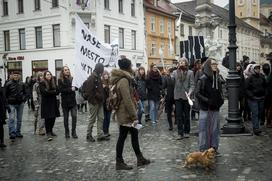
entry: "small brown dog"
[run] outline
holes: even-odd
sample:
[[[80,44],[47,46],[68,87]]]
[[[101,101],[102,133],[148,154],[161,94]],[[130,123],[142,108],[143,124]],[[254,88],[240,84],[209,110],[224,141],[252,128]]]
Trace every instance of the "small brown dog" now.
[[[214,169],[215,161],[215,155],[216,153],[214,148],[209,148],[209,149],[203,152],[195,152],[191,153],[186,157],[184,166],[182,167],[186,167],[190,168],[192,166],[197,167],[195,166],[199,166],[199,165],[203,167],[207,170],[212,169]]]

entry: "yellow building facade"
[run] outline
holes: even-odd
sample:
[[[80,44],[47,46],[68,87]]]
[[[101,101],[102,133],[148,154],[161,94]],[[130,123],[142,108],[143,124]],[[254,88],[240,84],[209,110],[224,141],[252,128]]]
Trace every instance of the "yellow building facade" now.
[[[260,30],[260,0],[236,0],[235,3],[235,12],[237,17],[243,20],[252,26]]]
[[[145,26],[146,48],[148,60],[148,68],[153,62],[161,69],[167,66],[172,66],[175,58],[175,22],[176,16],[170,13],[166,10],[164,11],[161,7],[157,7],[152,4],[145,4]]]

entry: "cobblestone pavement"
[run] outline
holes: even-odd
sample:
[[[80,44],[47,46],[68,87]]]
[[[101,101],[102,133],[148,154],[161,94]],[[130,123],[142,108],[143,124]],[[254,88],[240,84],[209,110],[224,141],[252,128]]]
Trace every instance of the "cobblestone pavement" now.
[[[197,136],[191,135],[190,138],[182,140],[176,140],[177,133],[176,128],[173,132],[168,131],[167,122],[164,114],[158,125],[153,126],[147,122],[144,128],[140,130],[140,144],[144,155],[152,160],[151,164],[142,168],[136,168],[136,158],[132,149],[130,139],[127,139],[124,154],[125,161],[130,164],[134,165],[134,169],[130,171],[115,171],[115,145],[117,140],[118,132],[116,123],[112,121],[110,132],[112,136],[110,141],[106,142],[98,142],[92,143],[86,142],[87,114],[78,114],[78,124],[77,131],[80,139],[65,139],[62,117],[58,118],[55,127],[55,131],[58,135],[52,142],[48,142],[44,136],[33,135],[33,123],[32,125],[33,114],[25,107],[22,131],[24,138],[18,139],[13,143],[9,142],[7,132],[7,126],[5,126],[7,148],[0,151],[0,180],[33,181],[48,180],[52,181],[65,180],[113,180],[123,181],[136,180],[156,181],[177,180],[215,180],[238,181],[248,180],[257,181],[267,181],[272,180],[272,174],[271,170],[272,160],[272,145],[271,141],[272,129],[264,129],[262,136],[251,136],[221,137],[219,151],[222,156],[217,158],[215,170],[207,171],[201,168],[182,168],[183,162],[186,155],[190,152],[197,150]],[[196,132],[197,128],[197,121],[192,121],[192,132]],[[226,115],[226,105],[221,111],[221,115]],[[222,126],[224,122],[222,117]]]

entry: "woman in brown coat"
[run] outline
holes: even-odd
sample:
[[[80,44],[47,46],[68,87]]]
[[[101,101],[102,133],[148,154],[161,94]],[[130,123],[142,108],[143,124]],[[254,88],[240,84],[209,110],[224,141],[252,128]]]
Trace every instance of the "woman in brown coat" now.
[[[120,98],[121,102],[116,112],[117,117],[117,121],[119,125],[119,136],[116,147],[116,170],[129,170],[133,168],[127,165],[124,161],[122,155],[123,150],[125,141],[128,133],[130,132],[131,136],[132,146],[137,157],[137,166],[141,166],[149,164],[150,160],[145,159],[142,154],[140,150],[139,142],[138,137],[138,131],[135,127],[138,122],[137,118],[136,105],[133,97],[132,76],[131,61],[125,58],[121,58],[118,62],[120,69],[114,69],[112,72],[111,81],[112,85],[117,85],[117,90],[120,94]]]

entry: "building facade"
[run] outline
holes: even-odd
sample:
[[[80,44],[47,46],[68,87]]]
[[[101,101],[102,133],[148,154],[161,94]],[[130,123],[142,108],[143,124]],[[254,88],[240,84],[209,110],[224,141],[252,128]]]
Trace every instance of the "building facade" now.
[[[64,0],[52,0],[48,1],[40,0],[18,0],[14,1],[8,0],[3,0],[0,4],[0,77],[5,80],[11,72],[15,70],[21,72],[23,80],[28,76],[35,75],[38,71],[50,70],[52,74],[58,77],[60,70],[64,65],[69,65],[73,74],[73,67],[75,59],[74,44],[75,14],[78,14],[89,29],[97,35],[99,39],[108,43],[115,39],[119,40],[120,50],[119,55],[125,55],[132,60],[134,65],[144,62],[144,40],[142,36],[144,32],[143,19],[143,5],[142,1],[131,0],[131,1],[118,0],[118,4],[108,0],[102,1],[98,0],[94,1],[89,1],[85,4],[86,1]]]
[[[260,0],[249,0],[251,1],[245,0],[236,0],[235,3],[235,10],[236,16],[249,24],[254,27],[258,29],[260,29]]]
[[[120,50],[118,55],[124,55],[129,58],[132,62],[134,68],[141,65],[146,66],[146,58],[144,55],[144,19],[143,4],[143,0],[117,0],[113,1],[109,0],[100,1],[102,0],[97,0],[96,7],[96,19],[97,25],[96,34],[107,43],[109,43],[115,40],[118,40]]]
[[[144,2],[145,24],[145,28],[146,48],[148,60],[148,66],[155,62],[159,68],[163,68],[168,65],[172,66],[175,58],[175,25],[176,15],[172,14],[172,10],[169,2],[161,0],[160,1],[154,0],[145,0]]]
[[[243,55],[250,56],[251,60],[258,61],[260,54],[260,36],[262,32],[258,29],[252,26],[240,19],[236,17],[237,30],[236,28],[237,46],[238,46],[237,53],[237,61],[242,60]],[[222,47],[218,49],[219,53],[219,56],[222,60],[228,50],[229,41],[228,18],[228,10],[218,6],[214,4],[210,4],[211,8],[211,13],[213,16],[217,16],[220,22],[217,27],[211,31],[211,37],[206,37],[204,32],[197,32],[196,28],[192,23],[188,24],[193,27],[193,36],[197,36],[202,35],[205,39],[209,38]],[[175,3],[175,4],[181,11],[192,16],[196,17],[196,11],[195,9],[196,5],[196,1],[189,1],[191,2]]]

